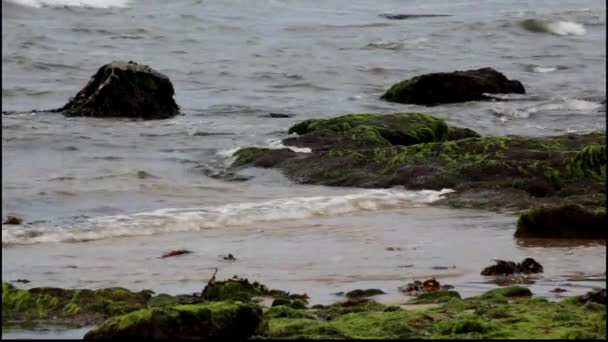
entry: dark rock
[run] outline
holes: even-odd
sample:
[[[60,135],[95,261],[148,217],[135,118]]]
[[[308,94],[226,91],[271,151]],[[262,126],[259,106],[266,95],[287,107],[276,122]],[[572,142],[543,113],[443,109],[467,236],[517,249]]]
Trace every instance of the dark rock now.
[[[557,238],[587,238],[604,239],[608,238],[608,223],[606,219],[606,208],[599,208],[594,211],[585,208],[578,204],[571,204],[562,206],[544,207],[533,209],[521,215],[517,223],[517,229],[514,235],[519,238],[530,237]]]
[[[364,297],[377,296],[375,295],[385,294],[385,292],[379,289],[368,289],[364,290],[358,289],[357,290],[353,290],[346,293],[346,297],[351,298]]]
[[[179,108],[174,99],[174,88],[169,78],[145,65],[138,64],[131,62],[113,62],[102,66],[83,89],[63,107],[58,110],[67,116],[85,116],[106,118],[111,117],[118,117],[144,119],[164,119],[172,117],[179,113]]]
[[[429,293],[441,290],[441,284],[437,280],[433,278],[422,282],[416,280],[412,283],[407,284],[398,288],[399,291],[404,293],[408,295],[418,295],[422,293]]]
[[[511,261],[495,260],[496,265],[489,266],[482,270],[481,275],[491,276],[498,275],[511,275],[519,272],[518,268],[516,263]]]
[[[17,279],[10,282],[21,283],[27,284],[25,283],[30,283],[30,281],[26,279]]]
[[[522,262],[518,264],[518,269],[521,273],[528,274],[542,273],[544,270],[543,271],[543,266],[532,258],[525,258]]]
[[[387,101],[410,104],[433,105],[443,103],[451,103],[484,100],[490,99],[483,94],[510,93],[525,94],[525,90],[521,82],[507,79],[504,75],[491,68],[484,68],[475,70],[459,71],[448,73],[435,73],[420,75],[393,85],[381,98]]]
[[[485,268],[481,273],[481,275],[491,276],[502,275],[511,275],[519,273],[530,274],[543,272],[543,266],[532,258],[525,258],[521,263],[517,263],[510,261],[498,260],[494,260],[497,264]]]
[[[419,18],[438,17],[446,17],[451,15],[428,14],[381,14],[378,16],[391,20],[400,20],[415,19]]]
[[[559,288],[556,288],[550,291],[550,292],[555,293],[560,293],[567,292],[568,290],[561,288],[557,287]]]
[[[18,217],[12,216],[8,216],[6,220],[3,224],[12,225],[18,225],[22,224],[23,220],[23,219]]]
[[[227,256],[223,256],[222,259],[226,261],[235,261],[237,260],[233,255],[229,253]]]
[[[599,289],[591,291],[581,297],[581,301],[587,303],[587,302],[591,302],[607,305],[606,290],[605,288],[603,289]]]
[[[192,253],[191,251],[187,250],[174,250],[176,251],[171,251],[167,253],[163,254],[161,258],[165,258],[175,256],[186,254],[188,254]]]

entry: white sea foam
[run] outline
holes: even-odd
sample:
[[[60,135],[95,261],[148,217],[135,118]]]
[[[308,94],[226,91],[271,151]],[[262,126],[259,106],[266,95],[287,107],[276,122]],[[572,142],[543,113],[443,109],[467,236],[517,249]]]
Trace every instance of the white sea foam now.
[[[575,22],[565,21],[554,21],[556,22],[551,22],[547,24],[547,29],[551,32],[558,35],[585,35],[586,31],[583,25]]]
[[[130,1],[128,0],[7,0],[13,3],[24,6],[37,8],[44,7],[84,7],[99,8],[126,7]]]
[[[539,73],[548,73],[556,71],[558,69],[555,67],[545,67],[537,66],[533,68],[533,71]]]
[[[58,226],[41,224],[13,226],[3,225],[2,230],[2,244],[24,244],[67,241],[83,241],[117,237],[149,235],[178,232],[194,232],[210,229],[244,225],[262,222],[301,219],[340,215],[350,213],[414,207],[434,202],[454,190],[446,189],[439,191],[429,190],[413,191],[401,189],[377,189],[359,191],[347,195],[285,198],[253,203],[237,203],[211,207],[189,208],[169,208],[129,215],[122,215],[93,218],[69,225]]]
[[[593,112],[599,109],[603,106],[602,104],[586,100],[572,99],[557,99],[551,101],[525,108],[518,108],[512,105],[497,104],[491,108],[492,113],[499,117],[504,122],[508,116],[508,118],[524,119],[528,118],[533,114],[540,112],[555,111],[571,111],[584,113],[589,112]]]

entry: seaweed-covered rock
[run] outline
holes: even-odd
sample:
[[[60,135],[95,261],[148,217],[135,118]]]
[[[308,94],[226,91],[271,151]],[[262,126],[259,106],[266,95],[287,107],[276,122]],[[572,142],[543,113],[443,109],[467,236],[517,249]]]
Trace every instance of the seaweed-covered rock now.
[[[426,142],[443,141],[448,139],[448,125],[443,121],[427,114],[415,113],[397,113],[384,115],[370,114],[350,114],[330,119],[312,119],[304,121],[293,126],[288,130],[289,134],[294,133],[305,135],[317,131],[325,130],[333,132],[348,133],[355,135],[352,140],[371,137],[368,142],[375,142],[374,146],[401,145],[406,146]],[[294,144],[298,142],[294,139],[286,139],[285,144]]]
[[[442,202],[461,207],[519,210],[550,203],[561,204],[571,202],[594,208],[605,206],[605,176],[605,160],[600,157],[605,138],[604,132],[546,137],[501,136],[481,137],[468,129],[450,127],[441,121],[430,119],[428,115],[413,113],[382,115],[356,114],[325,120],[307,120],[290,128],[290,132],[301,135],[283,140],[285,145],[311,148],[311,153],[251,148],[236,152],[237,159],[232,168],[261,165],[279,169],[296,183],[371,188],[384,188],[399,186],[414,190],[423,189],[439,190],[449,188],[456,190]],[[412,140],[397,138],[396,132],[418,138]],[[408,120],[418,120],[416,124],[407,124]]]
[[[564,206],[542,207],[533,209],[521,215],[517,223],[517,229],[514,236],[519,238],[528,237],[561,238],[591,238],[604,239],[608,238],[608,222],[606,219],[606,211],[605,207],[594,210],[587,209],[577,204],[569,204]]]
[[[350,291],[345,294],[347,298],[365,297],[369,297],[378,295],[383,294],[385,294],[385,292],[379,289],[375,289],[371,288],[373,289],[364,289],[366,290],[358,289]]]
[[[257,282],[251,282],[247,279],[235,277],[220,281],[214,281],[209,283],[202,292],[201,297],[208,301],[238,301],[249,302],[253,297],[264,296],[268,296],[276,298],[283,298],[289,300],[290,303],[296,300],[300,300],[305,303],[307,303],[308,295],[293,294],[280,290],[270,289],[264,285]]]
[[[150,119],[163,119],[173,117],[179,113],[179,108],[174,99],[174,88],[168,77],[147,66],[129,61],[131,62],[113,62],[102,66],[83,89],[63,107],[58,110],[67,116],[85,116],[106,118],[111,117],[116,117]]]
[[[394,85],[380,98],[385,100],[393,102],[429,105],[444,103],[450,103],[483,100],[490,98],[484,94],[509,93],[525,94],[525,90],[521,82],[507,79],[505,75],[491,68],[484,68],[475,70],[459,71],[448,73],[433,73],[417,76]]]
[[[434,292],[426,293],[422,293],[411,303],[416,304],[438,303],[447,302],[453,299],[462,299],[459,293],[455,291],[436,291]]]
[[[84,324],[97,323],[111,316],[127,313],[145,307],[151,296],[150,291],[132,292],[123,288],[108,288],[97,290],[77,289],[73,290],[47,287],[41,288],[34,288],[27,290],[17,288],[10,284],[2,282],[2,311],[3,325],[15,326],[26,325],[36,322],[50,324],[60,324],[74,326],[79,326]]]
[[[606,289],[605,288],[603,289],[598,289],[591,291],[584,295],[580,297],[580,301],[585,303],[590,302],[607,305]]]
[[[217,338],[246,339],[257,333],[262,332],[264,328],[262,310],[254,306],[240,303],[215,302],[207,303],[158,308],[149,308],[140,310],[110,319],[87,333],[85,339],[141,338],[147,339],[172,338]]]
[[[491,298],[504,297],[508,298],[517,297],[531,297],[532,293],[529,288],[520,286],[508,286],[510,287],[497,288],[486,292],[479,297],[482,298]]]

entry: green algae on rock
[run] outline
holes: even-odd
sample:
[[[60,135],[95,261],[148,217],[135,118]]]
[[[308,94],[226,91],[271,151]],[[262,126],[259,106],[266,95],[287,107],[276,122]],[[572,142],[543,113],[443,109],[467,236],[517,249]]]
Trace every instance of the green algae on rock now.
[[[436,291],[432,292],[419,294],[416,299],[407,304],[419,304],[440,303],[447,302],[455,298],[458,299],[462,299],[459,293],[455,291]]]
[[[322,315],[329,307],[336,308],[336,305],[308,311],[317,318],[303,317],[268,317],[268,331],[261,337],[272,338],[287,338],[318,339],[322,338],[343,339],[368,338],[379,339],[408,339],[412,338],[437,339],[455,339],[550,338],[583,338],[606,339],[606,321],[605,306],[594,303],[580,303],[580,296],[558,302],[550,302],[543,298],[531,297],[528,289],[520,287],[510,287],[492,290],[480,296],[463,299],[453,298],[445,304],[436,308],[417,310],[387,310],[391,307],[376,303],[369,302],[346,308],[350,311],[336,312],[332,316]]]
[[[522,210],[549,203],[561,204],[576,203],[593,208],[605,206],[605,155],[605,133],[571,134],[548,137],[529,137],[517,136],[483,137],[465,128],[453,128],[427,114],[411,113],[385,114],[352,114],[330,119],[304,121],[291,127],[289,132],[301,134],[284,140],[285,145],[310,148],[313,153],[299,153],[288,150],[242,149],[236,153],[237,159],[232,168],[256,166],[277,168],[297,183],[336,186],[350,186],[368,188],[383,188],[399,186],[414,190],[423,189],[439,190],[449,188],[456,190],[442,202],[458,207],[467,207],[509,210]]]
[[[84,339],[129,338],[223,338],[246,339],[255,334],[263,333],[264,323],[261,309],[255,306],[236,302],[214,302],[197,304],[182,305],[160,308],[148,308],[112,318],[87,333]]]
[[[76,326],[99,322],[108,317],[130,312],[145,307],[151,296],[150,291],[132,292],[122,288],[109,288],[97,290],[77,289],[71,290],[56,288],[34,288],[27,290],[17,288],[10,284],[2,282],[2,312],[3,326],[17,326],[30,325],[38,323],[74,325]]]
[[[521,215],[517,223],[517,229],[514,236],[520,238],[527,237],[564,238],[608,238],[608,224],[605,207],[599,208],[595,211],[589,210],[577,204],[568,204],[568,205],[548,207],[542,207],[533,209]]]
[[[307,295],[293,294],[280,290],[270,289],[264,285],[257,282],[251,282],[247,279],[241,278],[235,276],[235,277],[220,281],[215,281],[208,284],[202,292],[201,296],[204,300],[211,301],[238,301],[249,302],[252,298],[260,296],[268,296],[278,298],[285,298],[291,301],[295,301],[298,300],[306,304],[308,297]],[[295,305],[300,305],[299,303]]]

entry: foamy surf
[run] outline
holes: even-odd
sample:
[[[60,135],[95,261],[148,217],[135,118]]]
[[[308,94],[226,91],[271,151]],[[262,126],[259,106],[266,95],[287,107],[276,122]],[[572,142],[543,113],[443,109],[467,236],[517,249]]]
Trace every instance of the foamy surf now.
[[[591,113],[601,109],[604,106],[600,103],[591,101],[576,99],[555,99],[544,103],[524,108],[519,108],[512,105],[497,104],[490,109],[494,115],[506,120],[506,118],[525,119],[529,118],[532,114],[548,112],[553,112],[562,111],[582,113]]]
[[[334,216],[352,213],[416,207],[425,205],[442,199],[444,195],[455,191],[450,189],[413,191],[401,189],[377,189],[361,191],[346,195],[285,198],[253,203],[235,203],[226,205],[195,208],[169,208],[129,215],[108,216],[89,219],[69,225],[51,225],[41,224],[12,226],[2,225],[2,244],[26,244],[69,241],[85,241],[120,237],[154,235],[163,233],[194,232],[210,229],[247,225],[264,222]]]
[[[575,22],[569,21],[546,21],[538,19],[527,19],[520,22],[520,25],[526,30],[533,32],[545,33],[549,33],[562,36],[571,35],[584,35],[586,31],[583,25]]]
[[[6,0],[18,5],[29,7],[37,8],[46,7],[78,7],[101,8],[114,8],[112,7],[122,8],[127,6],[130,0]]]

